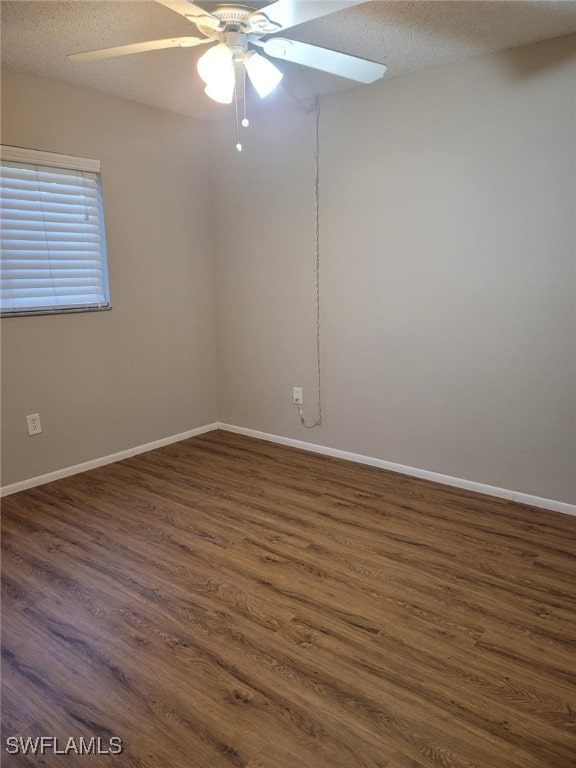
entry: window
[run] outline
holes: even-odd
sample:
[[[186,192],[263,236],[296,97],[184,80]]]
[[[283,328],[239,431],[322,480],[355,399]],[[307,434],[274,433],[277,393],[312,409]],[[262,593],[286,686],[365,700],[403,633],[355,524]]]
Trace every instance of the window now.
[[[2,210],[0,280],[0,309],[3,316],[110,309],[104,223],[98,161],[2,145],[0,157],[0,190]]]

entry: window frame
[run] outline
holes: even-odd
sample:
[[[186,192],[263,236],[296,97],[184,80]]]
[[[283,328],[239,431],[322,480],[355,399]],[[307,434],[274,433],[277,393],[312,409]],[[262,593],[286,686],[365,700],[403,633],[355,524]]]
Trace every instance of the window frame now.
[[[101,167],[100,160],[92,159],[9,145],[0,146],[0,162],[9,162],[48,167],[64,170],[71,170],[91,173],[97,175],[97,202],[101,245],[100,256],[102,268],[102,290],[107,303],[64,306],[53,308],[47,307],[19,309],[5,309],[0,306],[0,317],[4,319],[12,317],[53,315],[108,311],[112,309],[110,293],[108,260],[102,189],[101,184]],[[2,266],[0,262],[0,271]]]

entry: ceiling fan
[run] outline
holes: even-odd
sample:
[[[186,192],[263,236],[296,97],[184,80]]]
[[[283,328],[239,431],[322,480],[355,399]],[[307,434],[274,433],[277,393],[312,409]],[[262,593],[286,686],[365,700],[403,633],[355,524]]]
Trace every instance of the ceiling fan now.
[[[284,60],[364,83],[371,83],[383,76],[386,65],[280,36],[280,32],[297,25],[359,4],[362,0],[281,0],[243,4],[220,2],[203,2],[210,10],[188,0],[155,0],[157,2],[191,21],[204,37],[182,37],[162,39],[86,52],[70,54],[68,58],[77,61],[91,61],[167,48],[213,44],[197,63],[199,75],[206,84],[205,93],[219,103],[231,103],[237,91],[237,76],[241,74],[244,84],[246,75],[261,98],[265,97],[279,84],[283,74],[267,57]]]

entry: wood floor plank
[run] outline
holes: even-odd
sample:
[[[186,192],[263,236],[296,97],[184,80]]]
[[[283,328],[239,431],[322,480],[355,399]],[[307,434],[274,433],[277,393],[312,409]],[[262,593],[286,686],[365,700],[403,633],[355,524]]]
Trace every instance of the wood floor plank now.
[[[120,736],[126,749],[115,763],[130,768],[188,767],[321,768],[566,768],[576,764],[576,519],[229,433],[215,432],[6,498],[3,503],[3,735]],[[12,756],[4,753],[3,765],[110,765],[111,756]]]

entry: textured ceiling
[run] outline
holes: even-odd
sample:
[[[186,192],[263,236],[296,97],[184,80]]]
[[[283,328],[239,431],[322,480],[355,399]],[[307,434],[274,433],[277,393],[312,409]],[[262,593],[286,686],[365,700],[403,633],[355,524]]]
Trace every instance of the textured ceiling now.
[[[65,55],[69,53],[166,37],[197,34],[195,26],[177,14],[154,2],[143,0],[97,2],[90,0],[63,2],[48,0],[5,0],[1,3],[2,65],[81,85],[147,104],[204,119],[228,115],[230,108],[215,104],[203,92],[194,64],[204,49],[169,49],[91,63],[70,62]],[[382,62],[388,66],[386,78],[477,55],[576,32],[576,2],[524,2],[520,0],[501,2],[470,0],[466,2],[433,0],[401,2],[375,0],[287,30],[285,36]],[[280,61],[285,77],[273,100],[304,100],[314,95],[356,86],[354,82]]]

